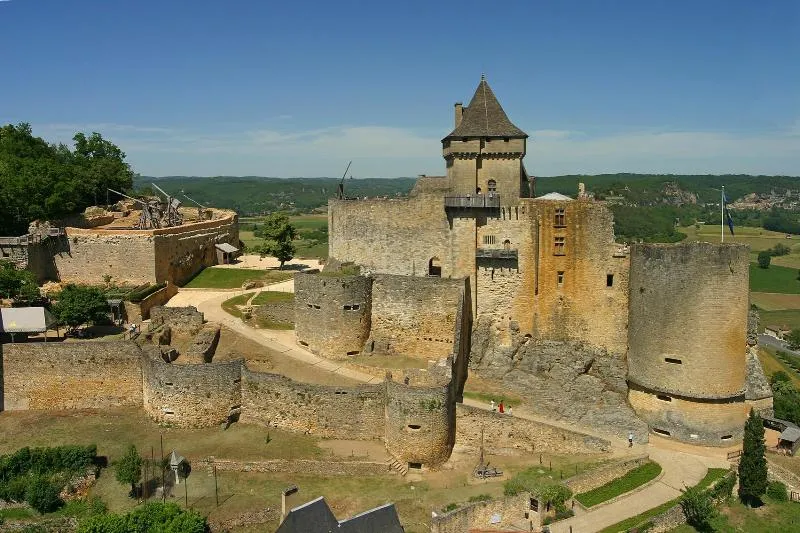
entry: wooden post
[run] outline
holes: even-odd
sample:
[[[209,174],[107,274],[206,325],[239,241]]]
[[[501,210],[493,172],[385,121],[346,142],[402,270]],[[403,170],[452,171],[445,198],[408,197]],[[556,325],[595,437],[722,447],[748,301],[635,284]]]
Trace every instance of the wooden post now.
[[[213,469],[214,476],[215,490],[216,505],[218,508],[219,504],[218,491],[217,477],[217,473],[216,464],[214,464]]]
[[[188,478],[184,478],[185,496],[185,508],[188,509]]]

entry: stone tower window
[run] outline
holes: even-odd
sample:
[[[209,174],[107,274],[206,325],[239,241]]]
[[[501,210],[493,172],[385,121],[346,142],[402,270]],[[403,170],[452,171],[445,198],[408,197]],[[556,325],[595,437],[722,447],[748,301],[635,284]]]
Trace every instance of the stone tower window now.
[[[509,239],[505,239],[507,240],[504,240],[503,245],[504,250],[509,251],[510,249],[511,244]]]
[[[566,227],[565,212],[565,208],[556,208],[554,215],[554,227]]]
[[[483,238],[483,244],[490,245],[492,245],[496,243],[496,236],[494,235],[484,235]]]
[[[558,271],[557,274],[557,287],[562,287],[564,282],[564,278],[565,272],[563,271]]]
[[[490,179],[487,184],[489,193],[493,193],[497,191],[496,182],[494,179]]]
[[[565,247],[566,243],[566,238],[562,236],[556,236],[554,239],[554,255],[561,256],[566,255],[566,251]]]
[[[682,362],[680,359],[674,358],[665,357],[665,362],[672,364],[682,364]]]
[[[607,274],[606,279],[606,286],[609,287],[613,287],[613,281],[614,275],[612,274]]]

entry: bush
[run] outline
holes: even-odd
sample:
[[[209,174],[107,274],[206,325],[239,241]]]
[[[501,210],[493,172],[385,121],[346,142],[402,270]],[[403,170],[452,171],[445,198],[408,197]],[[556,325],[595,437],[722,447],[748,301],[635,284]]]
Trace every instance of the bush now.
[[[765,269],[769,268],[771,260],[772,254],[768,251],[759,251],[757,258],[759,268]]]
[[[60,488],[57,484],[53,483],[43,476],[35,476],[27,485],[25,496],[26,502],[34,509],[42,514],[54,511],[60,507],[63,503],[59,496]]]
[[[151,502],[138,507],[126,515],[121,516],[111,513],[92,516],[80,522],[77,531],[79,533],[146,533],[157,531],[163,533],[203,533],[208,530],[205,518],[193,511],[183,511],[178,505],[171,503]]]
[[[707,532],[714,531],[711,522],[718,515],[713,502],[709,493],[696,487],[692,487],[687,489],[681,499],[680,504],[688,524],[692,526],[700,532]]]
[[[731,472],[725,475],[709,492],[711,496],[714,500],[720,501],[729,499],[732,495],[733,489],[736,483],[737,477],[735,472]]]
[[[459,508],[459,504],[452,502],[451,502],[442,508],[442,513],[448,513]]]
[[[766,491],[767,496],[771,498],[772,500],[782,502],[788,501],[789,498],[787,490],[786,485],[778,481],[773,481],[768,484]]]
[[[787,255],[792,251],[789,247],[782,243],[779,243],[769,250],[772,256],[783,256]]]
[[[467,501],[471,503],[474,502],[489,501],[493,499],[489,494],[478,494],[480,495],[471,496]]]

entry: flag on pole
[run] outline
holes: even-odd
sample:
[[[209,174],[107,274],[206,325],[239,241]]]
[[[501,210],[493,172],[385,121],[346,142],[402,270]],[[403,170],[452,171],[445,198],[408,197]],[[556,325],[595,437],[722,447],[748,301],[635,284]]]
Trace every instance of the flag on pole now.
[[[734,232],[734,226],[732,218],[727,204],[727,200],[726,195],[723,188],[722,196],[723,202],[723,210],[725,218],[725,222],[726,222],[729,228],[731,235],[735,235]]]

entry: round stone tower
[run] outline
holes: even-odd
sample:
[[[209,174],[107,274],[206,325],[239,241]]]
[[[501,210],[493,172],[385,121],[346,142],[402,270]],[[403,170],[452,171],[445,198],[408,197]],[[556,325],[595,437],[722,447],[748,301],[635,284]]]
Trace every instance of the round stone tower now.
[[[628,351],[629,402],[639,416],[647,422],[654,433],[690,443],[723,446],[742,440],[744,422],[747,414],[744,399],[746,367],[749,265],[749,246],[736,244],[687,243],[674,245],[642,244],[632,246],[631,252]]]
[[[313,274],[297,273],[295,277],[295,328],[297,343],[322,356],[333,359],[343,359],[361,352],[370,332],[371,324],[372,279],[364,276],[348,276],[332,274]]]
[[[451,385],[415,387],[386,380],[386,406],[385,443],[389,452],[399,460],[408,463],[410,468],[419,468],[438,465],[446,461],[451,453],[455,436],[455,415],[454,404],[451,398]]]

